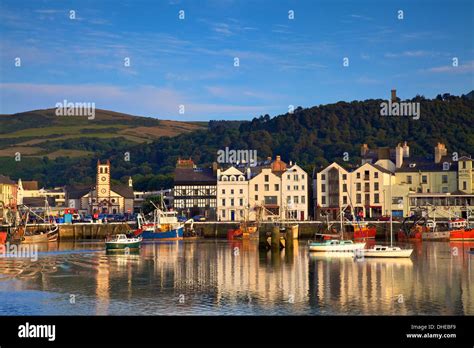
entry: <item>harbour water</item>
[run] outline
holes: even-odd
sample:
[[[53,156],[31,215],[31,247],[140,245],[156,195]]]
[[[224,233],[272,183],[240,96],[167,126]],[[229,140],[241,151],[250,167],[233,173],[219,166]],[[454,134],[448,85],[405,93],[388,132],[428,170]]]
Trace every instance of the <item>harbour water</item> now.
[[[195,240],[144,244],[138,253],[122,254],[106,254],[103,242],[64,242],[40,246],[37,262],[22,258],[0,258],[0,315],[348,315],[474,315],[474,255],[467,253],[474,243],[426,242],[411,245],[415,249],[411,259],[356,259],[350,254],[344,257],[334,257],[309,254],[304,240],[297,243],[293,250],[284,250],[279,253],[259,251],[257,241]]]

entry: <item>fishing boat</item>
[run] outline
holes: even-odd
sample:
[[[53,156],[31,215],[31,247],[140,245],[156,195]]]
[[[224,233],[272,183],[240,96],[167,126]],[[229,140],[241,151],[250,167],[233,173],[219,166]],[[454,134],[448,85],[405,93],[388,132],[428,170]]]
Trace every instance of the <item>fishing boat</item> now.
[[[159,240],[164,241],[179,240],[183,239],[184,233],[184,223],[179,222],[178,220],[176,211],[168,211],[164,204],[164,200],[161,198],[161,206],[159,207],[152,202],[155,208],[152,215],[154,220],[148,222],[140,213],[137,218],[138,228],[134,233],[135,236],[139,236],[146,240]]]
[[[323,240],[317,241],[308,241],[309,252],[329,252],[333,253],[346,252],[355,252],[364,248],[366,243],[364,242],[354,242],[351,240],[344,240],[343,221],[342,213],[340,213],[340,239],[324,239],[325,234],[320,234]],[[328,220],[328,231],[330,228]],[[339,210],[342,212],[342,209]]]
[[[117,250],[132,249],[136,249],[140,248],[140,244],[143,238],[139,237],[132,237],[130,238],[126,236],[128,235],[122,234],[117,234],[112,237],[108,238],[105,243],[106,247],[106,250]]]
[[[314,252],[353,252],[364,248],[365,244],[364,242],[360,243],[355,243],[351,240],[341,240],[334,239],[330,240],[326,240],[321,242],[309,242],[309,251]]]
[[[448,225],[450,229],[449,234],[450,232],[449,239],[452,241],[474,241],[474,228],[469,226],[468,220],[459,218],[448,221]]]
[[[440,241],[449,240],[450,235],[450,231],[439,231],[438,228],[438,224],[433,220],[428,220],[425,225],[425,231],[422,231],[422,237],[421,235],[422,240]]]
[[[347,226],[347,232],[351,233],[353,239],[375,239],[376,235],[376,227],[372,225],[369,225],[369,223],[365,221],[360,221],[358,222],[350,222]]]

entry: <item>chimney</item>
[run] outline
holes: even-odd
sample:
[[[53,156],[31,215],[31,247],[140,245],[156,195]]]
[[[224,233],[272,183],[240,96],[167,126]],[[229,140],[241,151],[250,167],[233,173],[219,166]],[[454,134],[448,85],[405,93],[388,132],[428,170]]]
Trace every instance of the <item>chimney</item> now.
[[[399,144],[398,144],[395,150],[396,160],[396,168],[401,168],[401,167],[403,163],[403,155],[404,151],[402,146]]]
[[[131,176],[130,175],[128,182],[128,186],[133,188],[133,181]]]
[[[435,147],[435,155],[434,153],[435,159],[435,163],[440,163],[442,157],[447,155],[447,150],[445,144],[441,143],[437,143],[437,144]]]
[[[397,100],[396,89],[392,89],[391,92],[391,100],[392,102],[396,102]]]
[[[409,153],[409,146],[408,146],[406,141],[405,140],[403,147],[403,157],[405,158],[409,158],[410,154]]]
[[[367,144],[363,144],[361,147],[361,156],[363,157],[368,153],[369,149]]]
[[[247,170],[247,180],[250,180],[251,178],[251,171],[250,167],[247,167],[246,172]]]

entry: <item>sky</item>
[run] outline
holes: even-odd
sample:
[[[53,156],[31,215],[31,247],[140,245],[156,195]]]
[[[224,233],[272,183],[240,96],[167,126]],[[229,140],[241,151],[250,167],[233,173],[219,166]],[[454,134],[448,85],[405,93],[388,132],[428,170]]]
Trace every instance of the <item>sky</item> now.
[[[393,88],[402,99],[411,98],[419,94],[431,99],[440,93],[465,94],[474,89],[474,0],[416,1],[271,0],[212,0],[190,1],[181,0],[88,1],[0,0],[0,113],[12,113],[53,107],[60,101],[94,103],[97,108],[143,116],[186,121],[240,119],[250,119],[266,114],[273,116],[288,112],[290,105],[307,107],[338,102],[379,98],[388,99]]]

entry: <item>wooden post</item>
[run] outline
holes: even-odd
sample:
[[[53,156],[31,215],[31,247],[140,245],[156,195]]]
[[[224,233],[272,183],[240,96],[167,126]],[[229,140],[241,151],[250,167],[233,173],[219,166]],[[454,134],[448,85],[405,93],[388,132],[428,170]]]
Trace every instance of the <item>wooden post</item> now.
[[[271,239],[271,243],[273,251],[274,250],[279,250],[280,248],[280,230],[278,226],[274,226],[272,230]]]

